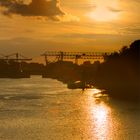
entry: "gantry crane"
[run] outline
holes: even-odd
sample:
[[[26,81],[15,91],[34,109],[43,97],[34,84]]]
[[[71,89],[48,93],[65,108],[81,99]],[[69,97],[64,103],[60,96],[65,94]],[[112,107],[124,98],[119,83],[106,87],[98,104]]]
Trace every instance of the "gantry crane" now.
[[[109,55],[111,53],[97,52],[65,52],[59,51],[61,52],[51,51],[46,51],[45,53],[40,56],[44,56],[45,57],[45,61],[47,65],[49,63],[48,58],[49,57],[54,57],[58,60],[56,61],[63,61],[65,58],[65,60],[72,59],[70,60],[75,60],[75,63],[78,64],[78,60],[81,59],[97,60],[104,60],[105,56]]]
[[[33,59],[29,58],[28,58],[22,55],[23,54],[16,53],[12,53],[14,54],[6,55],[0,54],[1,58],[0,56],[0,60],[7,61],[7,62],[12,61],[19,62],[26,61],[30,61]]]

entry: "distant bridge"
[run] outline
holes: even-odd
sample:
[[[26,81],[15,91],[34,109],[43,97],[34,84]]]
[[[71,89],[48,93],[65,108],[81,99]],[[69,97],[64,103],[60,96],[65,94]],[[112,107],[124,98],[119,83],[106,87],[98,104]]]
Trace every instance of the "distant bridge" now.
[[[58,61],[62,61],[70,59],[71,60],[75,60],[75,63],[78,64],[78,60],[80,59],[83,59],[92,60],[90,59],[95,60],[104,60],[106,56],[110,55],[112,53],[104,52],[71,52],[55,51],[46,51],[45,53],[40,56],[44,56],[45,58],[46,64],[50,63],[49,62],[48,57],[56,57],[54,58]]]

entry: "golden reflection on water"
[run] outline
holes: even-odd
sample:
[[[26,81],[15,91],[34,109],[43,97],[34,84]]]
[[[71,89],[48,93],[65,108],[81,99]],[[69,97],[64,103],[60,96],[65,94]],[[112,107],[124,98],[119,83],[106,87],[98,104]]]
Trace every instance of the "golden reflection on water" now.
[[[97,108],[93,110],[90,111],[93,111],[93,116],[92,116],[95,122],[95,127],[96,135],[97,139],[102,140],[107,139],[107,138],[109,134],[109,122],[110,124],[108,113],[109,115],[109,111],[107,107],[103,104],[100,105],[95,107]]]
[[[88,107],[89,105],[87,112],[89,116],[90,120],[94,125],[94,127],[91,131],[91,133],[92,137],[93,137],[98,140],[105,140],[109,138],[109,131],[111,124],[111,120],[110,120],[111,118],[110,113],[111,115],[111,110],[109,106],[106,104],[104,100],[108,99],[107,98],[106,96],[103,100],[101,93],[101,91],[97,89],[92,89],[94,90],[87,90],[86,93],[87,94],[92,96],[88,96]],[[98,98],[94,98],[96,97],[93,95],[97,95]]]

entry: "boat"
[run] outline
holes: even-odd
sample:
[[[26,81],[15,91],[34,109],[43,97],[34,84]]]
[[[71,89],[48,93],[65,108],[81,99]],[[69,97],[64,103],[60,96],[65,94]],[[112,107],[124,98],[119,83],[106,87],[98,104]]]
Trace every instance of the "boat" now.
[[[89,84],[86,84],[86,82],[80,81],[77,81],[73,82],[69,82],[67,85],[68,88],[71,89],[83,89],[83,90],[88,88],[92,88],[93,86]]]

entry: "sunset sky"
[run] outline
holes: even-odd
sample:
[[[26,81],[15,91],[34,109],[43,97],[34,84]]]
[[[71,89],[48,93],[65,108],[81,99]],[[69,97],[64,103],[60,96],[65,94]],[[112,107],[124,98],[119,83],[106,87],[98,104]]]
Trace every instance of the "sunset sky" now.
[[[20,52],[28,56],[35,56],[39,55],[45,51],[49,50],[76,51],[111,51],[118,50],[124,45],[129,45],[133,41],[140,38],[140,0],[76,0],[23,0],[0,0],[0,53],[4,53],[4,54],[16,52]]]

